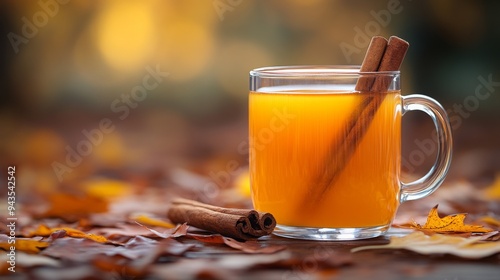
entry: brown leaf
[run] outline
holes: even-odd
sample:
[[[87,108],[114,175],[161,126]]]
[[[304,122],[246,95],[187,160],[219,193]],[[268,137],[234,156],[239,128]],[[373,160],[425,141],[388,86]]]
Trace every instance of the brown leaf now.
[[[232,256],[229,258],[222,258],[217,261],[217,264],[223,267],[231,269],[241,269],[245,270],[256,269],[288,269],[293,268],[299,270],[305,270],[310,269],[311,264],[312,264],[319,269],[329,269],[336,268],[352,264],[352,254],[348,253],[340,253],[331,249],[319,246],[310,250],[310,254],[298,256],[292,255],[290,251],[282,251],[275,254],[263,255],[249,255],[245,254]]]
[[[140,236],[136,236],[122,246],[116,246],[108,244],[94,242],[86,239],[80,239],[69,237],[54,240],[50,247],[43,251],[43,255],[80,262],[89,261],[100,255],[111,256],[120,256],[132,260],[143,258],[150,255],[155,252],[158,256],[163,255],[181,255],[192,248],[195,245],[183,244],[172,239],[168,239],[164,244],[152,239]]]
[[[191,234],[186,235],[197,240],[208,243],[220,244],[224,244],[234,249],[242,251],[246,253],[261,253],[268,254],[277,252],[285,249],[285,246],[271,245],[266,246],[259,242],[254,240],[242,242],[238,241],[234,239],[222,236],[217,234],[207,235]]]
[[[222,257],[214,262],[219,267],[234,270],[246,270],[258,267],[277,268],[289,268],[296,263],[295,262],[291,266],[288,262],[286,266],[281,266],[282,263],[286,263],[288,260],[293,259],[292,254],[288,251],[282,251],[275,254],[260,255],[246,254],[233,255],[230,257]],[[299,262],[297,259],[297,265]]]
[[[223,240],[221,235],[215,234],[209,235],[193,234],[189,234],[188,236],[200,241],[207,243],[222,244],[224,244],[224,240]]]
[[[152,278],[165,279],[169,279],[177,277],[183,279],[209,279],[232,280],[241,278],[241,275],[226,269],[222,269],[214,265],[214,261],[210,259],[183,259],[171,264],[166,264],[154,265],[151,270],[154,277]]]
[[[62,238],[66,236],[67,236],[66,231],[62,230],[57,230],[59,231],[55,231],[50,234],[48,239],[45,241],[50,242],[51,242],[57,239]]]
[[[135,225],[121,223],[116,225],[116,228],[97,228],[92,231],[98,233],[104,235],[109,239],[117,239],[121,237],[129,237],[142,236],[153,237],[157,235],[145,227],[139,225],[133,224]]]
[[[120,257],[114,256],[111,257],[102,255],[99,255],[94,258],[91,261],[94,267],[98,268],[101,271],[110,272],[117,276],[116,278],[123,279],[134,279],[137,277],[142,277],[143,273],[138,269],[132,266],[131,265],[131,261]]]
[[[480,237],[473,237],[467,238],[445,235],[438,235],[438,234],[430,236],[426,235],[422,232],[414,232],[410,234],[402,237],[391,237],[390,244],[358,247],[351,250],[353,253],[364,250],[379,249],[404,249],[416,252],[422,254],[451,254],[459,257],[473,259],[478,259],[490,256],[495,254],[500,253],[500,242],[482,242]]]
[[[171,238],[167,238],[162,240],[147,254],[143,256],[132,261],[128,266],[134,269],[134,271],[143,272],[147,267],[151,265],[161,256],[167,255],[172,256],[181,256],[196,245],[189,245],[183,244]]]
[[[168,228],[174,228],[175,226],[174,224],[158,219],[152,218],[148,216],[144,215],[139,215],[132,218],[132,219],[141,224],[144,225],[154,226]]]
[[[161,233],[153,229],[151,229],[143,225],[136,221],[136,223],[140,226],[145,228],[157,236],[163,238],[167,238],[172,237],[174,238],[186,235],[189,227],[186,223],[181,224],[175,227],[176,228],[169,229]]]
[[[46,248],[41,254],[52,257],[60,259],[71,260],[77,262],[86,262],[90,260],[96,256],[105,252],[110,252],[115,249],[115,246],[109,244],[99,243],[86,239],[67,237],[63,238],[60,238],[53,241],[50,247]]]
[[[492,232],[487,233],[483,235],[482,235],[480,240],[483,241],[499,241],[500,239],[500,231],[494,231]]]

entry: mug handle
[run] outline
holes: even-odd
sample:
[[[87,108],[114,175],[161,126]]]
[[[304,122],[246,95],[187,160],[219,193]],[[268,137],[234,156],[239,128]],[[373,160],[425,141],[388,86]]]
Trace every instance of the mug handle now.
[[[436,128],[438,137],[437,150],[437,157],[431,169],[421,178],[409,183],[400,182],[401,187],[400,202],[402,202],[419,199],[427,196],[434,192],[441,184],[445,178],[451,164],[452,152],[452,131],[447,114],[443,107],[435,100],[427,96],[418,94],[414,94],[406,96],[402,96],[402,115],[409,111],[422,111],[428,114],[432,119]]]

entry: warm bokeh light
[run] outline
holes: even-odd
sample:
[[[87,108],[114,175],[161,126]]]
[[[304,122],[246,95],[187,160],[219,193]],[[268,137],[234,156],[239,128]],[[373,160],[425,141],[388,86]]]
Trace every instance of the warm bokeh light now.
[[[262,46],[260,46],[250,41],[240,40],[230,40],[232,41],[222,42],[217,55],[217,64],[214,68],[217,80],[223,89],[228,93],[242,99],[246,99],[247,97],[246,93],[248,88],[248,80],[247,76],[249,71],[255,68],[262,67],[274,64],[271,53]]]
[[[97,45],[100,52],[107,63],[113,68],[118,71],[132,71],[146,64],[146,59],[150,57],[154,48],[157,31],[155,28],[152,7],[147,2],[137,1],[112,1],[105,4],[95,24]]]
[[[110,168],[119,168],[126,164],[128,159],[122,134],[121,136],[119,132],[108,133],[103,139],[102,142],[94,147],[93,154],[95,161],[96,165],[104,166]]]
[[[167,22],[160,34],[162,44],[158,51],[158,55],[160,59],[158,62],[171,72],[171,79],[175,80],[186,81],[195,78],[198,74],[205,69],[210,61],[214,47],[214,38],[211,30],[207,26],[192,20],[178,19],[176,20]]]

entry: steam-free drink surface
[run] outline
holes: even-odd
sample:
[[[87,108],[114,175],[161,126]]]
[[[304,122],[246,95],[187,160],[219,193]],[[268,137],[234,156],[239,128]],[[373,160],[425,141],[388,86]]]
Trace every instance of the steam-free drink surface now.
[[[401,100],[399,91],[387,94],[366,132],[339,176],[319,199],[313,199],[315,192],[320,191],[318,179],[328,166],[332,166],[342,160],[335,157],[339,139],[345,138],[348,130],[347,123],[353,112],[369,95],[378,93],[362,93],[334,91],[314,90],[310,91],[266,92],[250,92],[249,101],[250,155],[251,166],[250,175],[254,207],[258,210],[272,213],[280,225],[293,226],[343,228],[378,226],[390,224],[398,205],[401,138]]]

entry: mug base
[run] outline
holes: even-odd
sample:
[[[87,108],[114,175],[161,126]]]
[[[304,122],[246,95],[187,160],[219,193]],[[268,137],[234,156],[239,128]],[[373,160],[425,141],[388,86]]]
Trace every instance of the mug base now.
[[[343,241],[367,239],[377,237],[387,232],[389,228],[389,225],[378,226],[374,227],[354,228],[312,228],[304,227],[286,226],[277,224],[273,232],[275,235],[288,238],[299,239],[323,241]]]

